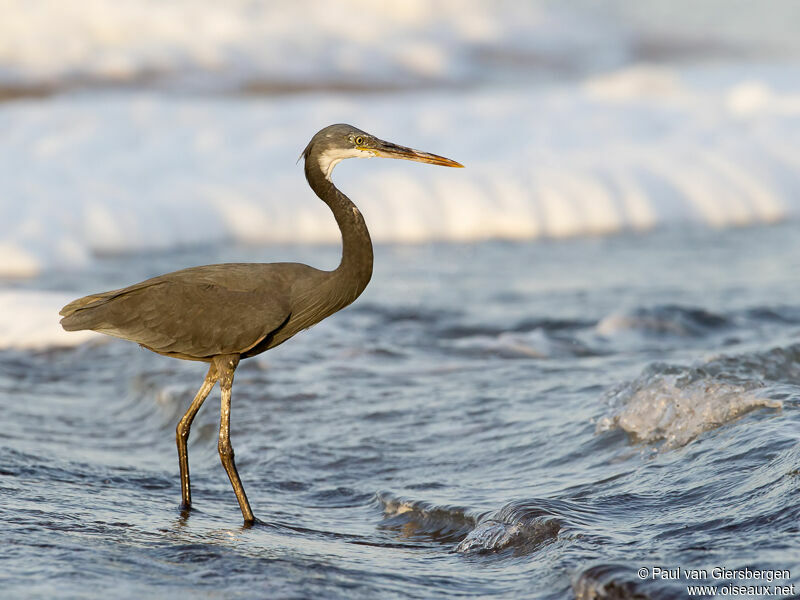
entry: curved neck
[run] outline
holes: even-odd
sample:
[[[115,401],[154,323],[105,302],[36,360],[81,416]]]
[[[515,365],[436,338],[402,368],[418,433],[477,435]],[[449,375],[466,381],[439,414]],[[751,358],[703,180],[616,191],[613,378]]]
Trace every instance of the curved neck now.
[[[347,303],[351,302],[362,293],[371,278],[373,267],[373,249],[369,233],[362,215],[353,202],[335,187],[322,171],[315,156],[312,153],[306,156],[305,173],[307,181],[318,197],[324,201],[330,208],[340,229],[343,245],[341,263],[332,273],[335,280],[339,283],[339,287],[346,287],[349,297]]]

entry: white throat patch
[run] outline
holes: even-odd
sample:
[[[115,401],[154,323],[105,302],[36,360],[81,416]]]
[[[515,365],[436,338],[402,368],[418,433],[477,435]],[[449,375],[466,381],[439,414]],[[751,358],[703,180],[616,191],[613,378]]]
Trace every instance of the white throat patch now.
[[[342,159],[353,158],[370,158],[375,156],[375,153],[370,151],[353,148],[349,149],[330,149],[320,154],[318,161],[320,168],[328,181],[334,168]]]

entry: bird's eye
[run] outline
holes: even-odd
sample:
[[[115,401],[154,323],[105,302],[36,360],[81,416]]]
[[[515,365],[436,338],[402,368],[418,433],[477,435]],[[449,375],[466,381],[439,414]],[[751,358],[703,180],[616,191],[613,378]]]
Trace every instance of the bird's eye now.
[[[364,141],[364,138],[360,136],[359,136],[355,138],[355,144],[358,145],[362,145]]]

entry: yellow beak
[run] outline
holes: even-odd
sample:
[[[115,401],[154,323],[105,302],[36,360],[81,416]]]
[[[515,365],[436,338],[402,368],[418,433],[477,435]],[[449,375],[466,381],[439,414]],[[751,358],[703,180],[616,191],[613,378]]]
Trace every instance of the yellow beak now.
[[[373,147],[360,147],[358,148],[365,151],[372,152],[375,156],[382,157],[409,160],[443,166],[459,168],[463,168],[463,165],[453,160],[438,155],[420,151],[414,149],[393,144],[388,142],[381,141]]]

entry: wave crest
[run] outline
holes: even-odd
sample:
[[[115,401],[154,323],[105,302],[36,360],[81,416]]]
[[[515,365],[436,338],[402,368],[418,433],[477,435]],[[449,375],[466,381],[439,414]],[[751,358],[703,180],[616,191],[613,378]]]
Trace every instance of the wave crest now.
[[[785,364],[785,350],[777,349],[766,353],[741,355],[734,357],[721,357],[701,366],[691,368],[657,364],[650,367],[637,379],[611,392],[608,397],[609,412],[598,421],[596,429],[598,433],[619,429],[629,434],[635,442],[652,443],[662,441],[661,450],[672,449],[686,445],[703,432],[720,427],[748,412],[761,407],[780,409],[783,402],[768,397],[762,378],[769,373],[777,374],[774,362]],[[787,351],[794,356],[799,348],[794,347]]]

